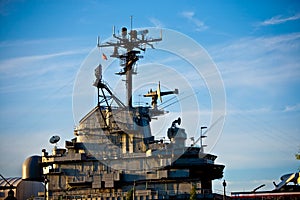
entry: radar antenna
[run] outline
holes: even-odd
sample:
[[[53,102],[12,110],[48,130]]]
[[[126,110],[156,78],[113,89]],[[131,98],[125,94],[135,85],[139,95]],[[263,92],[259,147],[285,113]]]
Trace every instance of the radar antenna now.
[[[54,136],[52,136],[49,140],[50,143],[53,144],[57,145],[57,143],[60,139],[60,137],[56,135]]]
[[[132,29],[132,16],[131,19],[131,29],[129,33],[127,32],[127,28],[123,27],[121,30],[121,35],[115,35],[115,27],[113,27],[113,37],[117,40],[112,42],[108,42],[101,44],[99,38],[97,46],[100,48],[103,47],[113,47],[114,50],[110,57],[118,58],[121,62],[121,67],[124,67],[121,71],[115,74],[122,76],[122,74],[126,76],[127,100],[127,106],[132,108],[132,75],[136,74],[133,67],[135,64],[142,56],[139,55],[141,52],[146,50],[146,46],[154,47],[152,43],[161,41],[163,37],[151,39],[146,37],[149,31],[146,29],[137,31]],[[126,53],[122,54],[119,54],[119,49],[126,49]]]
[[[152,101],[151,104],[153,109],[156,110],[157,110],[157,101],[159,98],[162,103],[162,96],[173,94],[178,94],[180,90],[176,89],[174,91],[170,91],[162,92],[160,88],[160,83],[159,81],[158,87],[156,91],[152,91],[152,89],[150,89],[150,91],[146,94],[142,96],[147,97],[152,97]]]

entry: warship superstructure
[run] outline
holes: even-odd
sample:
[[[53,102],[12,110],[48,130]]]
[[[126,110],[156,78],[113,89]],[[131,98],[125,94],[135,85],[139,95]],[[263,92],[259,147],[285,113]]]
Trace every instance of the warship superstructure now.
[[[133,106],[132,98],[133,90],[133,77],[136,73],[135,64],[142,57],[140,53],[148,47],[154,48],[154,43],[161,41],[163,37],[151,39],[147,37],[148,30],[128,30],[124,27],[118,35],[113,31],[114,41],[101,44],[98,40],[98,48],[114,47],[110,56],[120,61],[121,71],[115,75],[125,77],[126,93],[126,100],[122,102],[107,84],[102,76],[102,67],[100,63],[95,70],[95,80],[94,85],[97,91],[97,105],[80,120],[79,124],[74,130],[75,138],[65,142],[65,148],[59,148],[55,145],[52,153],[42,150],[42,156],[28,159],[23,167],[23,179],[41,180],[45,181],[45,199],[99,199],[103,200],[136,199],[140,200],[153,199],[189,199],[193,189],[196,198],[213,198],[212,187],[212,180],[222,178],[224,165],[214,163],[217,156],[204,152],[202,146],[186,145],[187,135],[185,129],[180,127],[181,120],[180,116],[169,123],[170,127],[166,129],[164,134],[169,140],[156,139],[151,132],[151,122],[154,118],[165,114],[164,110],[158,109],[157,103],[164,95],[176,95],[180,92],[180,88],[169,91],[161,91],[159,82],[157,91],[151,90],[142,96],[152,101],[150,106]],[[49,141],[55,144],[60,137],[54,136]],[[38,169],[42,168],[33,172],[31,168]],[[121,48],[125,53],[119,53]],[[40,165],[34,165],[37,161]]]

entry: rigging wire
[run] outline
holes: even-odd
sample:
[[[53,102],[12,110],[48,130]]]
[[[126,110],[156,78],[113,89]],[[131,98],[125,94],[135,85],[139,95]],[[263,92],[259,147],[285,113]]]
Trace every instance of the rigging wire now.
[[[169,102],[178,97],[176,96],[174,96],[171,98],[166,101],[165,101],[156,107],[160,107]]]
[[[202,136],[207,134],[218,122],[219,124],[219,121],[225,117],[225,115],[221,115],[217,120],[213,122],[213,124],[208,127],[208,129],[204,132]],[[201,140],[201,135],[197,140],[194,141],[193,145],[195,145],[198,141],[199,143],[200,138]]]
[[[233,116],[233,118],[237,118],[239,119],[235,121],[239,121],[243,118],[247,127],[244,127],[248,130],[253,130],[254,133],[260,132],[259,133],[261,134],[259,136],[256,134],[251,135],[251,137],[256,139],[258,141],[265,144],[266,142],[263,138],[263,137],[267,137],[267,141],[272,140],[272,142],[268,142],[269,145],[274,146],[274,148],[282,152],[283,153],[287,153],[282,148],[278,148],[276,144],[279,140],[281,144],[282,142],[282,146],[289,146],[298,140],[286,132],[277,128],[272,128],[275,126],[272,124],[262,119],[257,117],[257,115],[245,112],[241,113],[239,112],[230,115],[236,115],[237,116]],[[228,101],[227,104],[231,105],[232,106]],[[288,136],[289,137],[285,137],[283,136]]]
[[[181,101],[190,97],[199,93],[201,91],[197,91],[199,92],[196,92],[181,98],[176,100],[176,101],[173,102],[161,108],[161,110],[162,110],[172,105]]]

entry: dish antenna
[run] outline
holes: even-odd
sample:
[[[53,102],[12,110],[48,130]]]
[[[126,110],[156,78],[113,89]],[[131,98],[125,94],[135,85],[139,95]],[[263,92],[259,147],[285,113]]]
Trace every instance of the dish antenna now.
[[[57,143],[60,139],[60,137],[56,135],[57,136],[52,136],[49,141],[51,144],[57,144]]]

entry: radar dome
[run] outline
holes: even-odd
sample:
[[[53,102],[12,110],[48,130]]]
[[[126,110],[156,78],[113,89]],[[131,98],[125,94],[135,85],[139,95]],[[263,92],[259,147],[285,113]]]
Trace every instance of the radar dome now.
[[[41,161],[41,156],[34,155],[34,156],[29,157],[23,162],[22,169],[22,178],[23,180],[34,181],[43,181]]]

